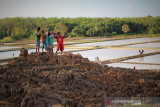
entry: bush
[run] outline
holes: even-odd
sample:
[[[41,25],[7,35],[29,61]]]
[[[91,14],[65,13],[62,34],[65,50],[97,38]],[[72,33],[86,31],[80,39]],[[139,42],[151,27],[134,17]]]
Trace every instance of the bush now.
[[[112,32],[112,36],[114,36],[118,34],[116,32]]]
[[[7,42],[12,42],[13,41],[11,37],[5,37],[1,40],[0,41],[0,42],[4,42],[2,43]]]
[[[35,40],[35,34],[33,33],[29,38],[29,39],[34,40]]]

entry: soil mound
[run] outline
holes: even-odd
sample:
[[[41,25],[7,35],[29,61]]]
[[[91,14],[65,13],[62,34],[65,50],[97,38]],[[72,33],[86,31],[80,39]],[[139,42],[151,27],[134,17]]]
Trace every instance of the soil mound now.
[[[88,59],[84,58],[80,55],[74,55],[70,53],[67,53],[62,56],[56,55],[52,53],[33,53],[29,54],[24,49],[22,53],[26,53],[28,54],[22,54],[17,58],[9,62],[9,64],[0,66],[0,106],[51,106],[56,105],[69,106],[71,107],[76,106],[80,107],[87,106],[93,106],[104,107],[104,100],[106,96],[118,97],[127,97],[134,96],[139,97],[137,96],[144,97],[142,96],[149,97],[160,97],[160,72],[147,71],[137,71],[130,69],[114,68],[106,66],[102,66],[96,63],[90,62]]]

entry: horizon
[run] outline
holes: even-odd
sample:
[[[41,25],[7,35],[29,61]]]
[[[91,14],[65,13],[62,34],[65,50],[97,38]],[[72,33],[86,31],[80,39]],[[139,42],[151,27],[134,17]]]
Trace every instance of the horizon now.
[[[54,17],[61,18],[76,18],[80,17],[93,18],[125,18],[132,17],[130,18],[139,17],[145,17],[150,16],[155,17],[160,16],[160,11],[159,13],[160,7],[160,0],[110,0],[62,0],[44,0],[46,1],[40,0],[33,0],[35,1],[29,0],[4,0],[0,0],[0,19],[8,18],[23,17],[25,18],[29,17],[33,18],[38,17],[50,18]]]
[[[126,18],[141,18],[150,17],[150,16],[154,18],[156,17],[160,17],[160,16],[155,16],[147,15],[149,16],[139,17],[21,17],[23,16],[19,17],[21,16],[13,17],[8,17],[0,18],[0,19],[4,19],[9,18],[7,19],[18,18],[46,18],[44,19],[53,18],[59,18],[57,19],[65,18],[69,18],[73,19],[80,18],[117,18],[121,19]]]

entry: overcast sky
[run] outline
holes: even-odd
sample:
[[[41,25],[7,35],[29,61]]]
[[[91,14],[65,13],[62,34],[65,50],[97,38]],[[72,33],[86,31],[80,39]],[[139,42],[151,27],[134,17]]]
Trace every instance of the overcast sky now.
[[[80,17],[142,17],[150,15],[153,16],[160,16],[160,0],[0,0],[0,18],[11,17],[48,17],[73,17],[71,18]]]

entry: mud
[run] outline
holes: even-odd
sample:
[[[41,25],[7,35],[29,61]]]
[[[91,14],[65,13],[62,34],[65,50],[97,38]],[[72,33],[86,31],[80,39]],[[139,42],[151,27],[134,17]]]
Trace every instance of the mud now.
[[[82,55],[74,55],[70,53],[66,53],[62,56],[56,55],[52,53],[32,53],[28,55],[24,48],[20,56],[9,62],[9,64],[0,66],[0,106],[23,106],[21,107],[30,106],[43,106],[50,107],[54,105],[59,105],[73,107],[75,106],[80,107],[88,106],[95,107],[104,107],[104,100],[106,96],[119,97],[132,97],[130,96],[139,97],[160,97],[160,72],[148,71],[139,71],[130,69],[114,68],[106,66],[102,66],[96,63],[91,62],[87,59],[80,56]]]

